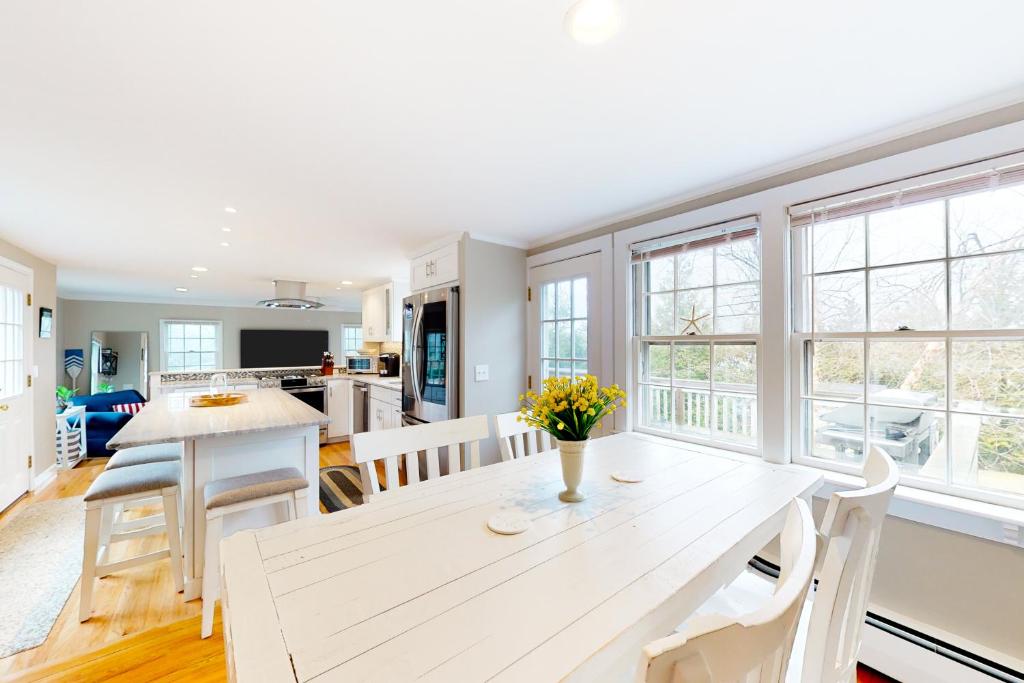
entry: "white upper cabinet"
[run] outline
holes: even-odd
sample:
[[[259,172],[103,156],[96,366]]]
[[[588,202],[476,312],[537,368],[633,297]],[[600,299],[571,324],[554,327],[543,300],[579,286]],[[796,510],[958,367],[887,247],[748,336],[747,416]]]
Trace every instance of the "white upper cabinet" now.
[[[401,313],[403,298],[409,294],[408,285],[398,280],[364,291],[362,297],[362,324],[364,341],[373,342],[400,342],[402,335]]]
[[[459,242],[453,242],[412,260],[411,269],[411,288],[413,292],[421,291],[448,284],[457,283],[460,277],[459,268]]]

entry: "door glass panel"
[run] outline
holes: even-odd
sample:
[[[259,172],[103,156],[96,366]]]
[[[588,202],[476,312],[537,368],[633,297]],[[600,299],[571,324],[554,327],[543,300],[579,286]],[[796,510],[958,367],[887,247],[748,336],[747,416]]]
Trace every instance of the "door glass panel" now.
[[[5,286],[0,286],[0,399],[20,395],[24,390],[24,371],[23,316],[22,303],[24,295],[21,291]]]
[[[563,280],[543,285],[541,291],[540,358],[542,378],[557,376],[577,376],[586,374],[588,357],[588,331],[587,308],[588,286],[587,277]]]
[[[423,351],[424,363],[422,396],[424,401],[440,405],[447,405],[446,333],[446,302],[436,302],[423,305]]]

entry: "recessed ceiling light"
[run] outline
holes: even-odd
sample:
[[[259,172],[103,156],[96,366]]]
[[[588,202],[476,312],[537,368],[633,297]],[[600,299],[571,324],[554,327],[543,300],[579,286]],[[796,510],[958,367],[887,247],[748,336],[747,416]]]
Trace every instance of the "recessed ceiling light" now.
[[[195,272],[207,272],[209,268],[202,266],[194,266],[190,269]]]
[[[198,279],[200,275],[196,274],[190,274],[190,276],[189,277],[193,279]]]
[[[352,285],[353,283],[353,282],[348,280],[345,280],[341,281],[342,286],[343,285]]]
[[[184,287],[177,287],[176,286],[175,291],[185,293],[183,292],[188,292],[188,289]]]
[[[229,206],[224,208],[224,211],[228,213],[233,214],[237,213],[237,209]]]
[[[227,242],[222,242],[221,241],[220,246],[224,247],[228,247],[231,245]]]
[[[568,11],[565,18],[565,30],[576,41],[583,44],[597,44],[605,42],[617,33],[621,24],[621,14],[618,0],[579,0]]]
[[[227,226],[221,228],[222,232],[229,233],[233,230],[229,227],[225,227]]]
[[[340,286],[336,287],[336,290],[340,291],[342,288],[343,287]]]

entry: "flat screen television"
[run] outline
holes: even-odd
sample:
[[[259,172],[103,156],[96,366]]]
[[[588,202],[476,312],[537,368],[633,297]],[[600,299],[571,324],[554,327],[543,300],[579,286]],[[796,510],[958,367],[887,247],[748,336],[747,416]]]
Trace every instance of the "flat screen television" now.
[[[320,366],[323,352],[329,350],[329,334],[327,330],[268,330],[242,329],[240,335],[240,362],[242,368],[254,368]]]

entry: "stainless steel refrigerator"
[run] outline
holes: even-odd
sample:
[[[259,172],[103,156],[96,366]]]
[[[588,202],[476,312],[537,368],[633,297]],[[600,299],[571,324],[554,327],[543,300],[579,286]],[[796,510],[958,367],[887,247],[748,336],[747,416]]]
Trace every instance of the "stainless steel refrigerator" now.
[[[459,287],[444,287],[412,295],[403,300],[402,402],[404,426],[445,420],[459,417]]]

